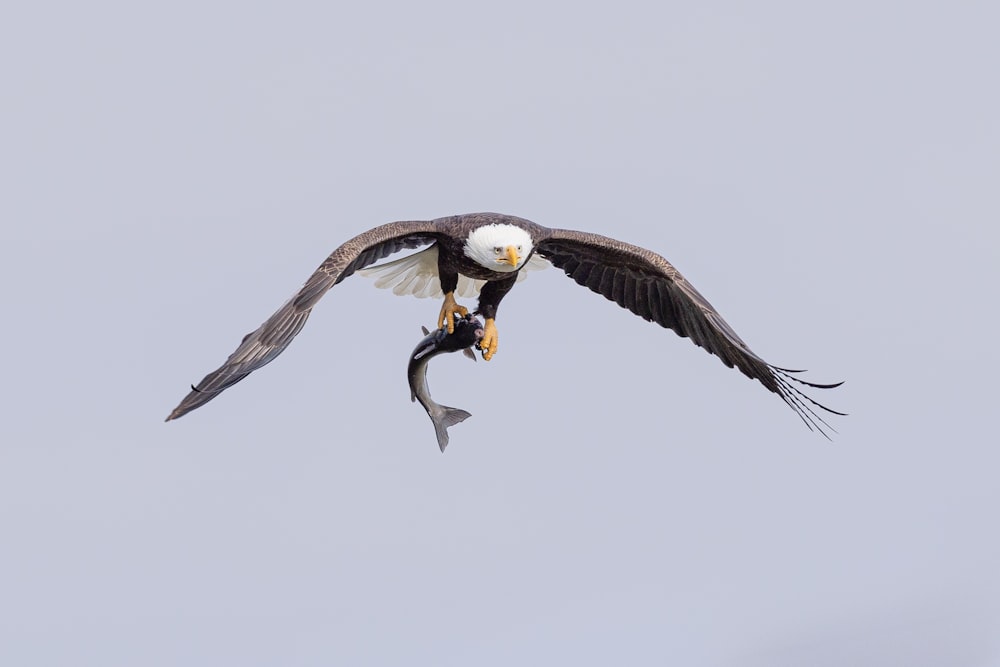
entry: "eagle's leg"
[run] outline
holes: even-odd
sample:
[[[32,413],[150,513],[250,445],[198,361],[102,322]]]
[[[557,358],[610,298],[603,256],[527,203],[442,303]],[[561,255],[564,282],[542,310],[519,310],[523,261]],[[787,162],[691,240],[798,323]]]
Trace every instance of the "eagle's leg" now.
[[[495,320],[498,304],[515,283],[517,277],[516,273],[511,273],[506,277],[496,280],[489,281],[481,288],[478,308],[475,314],[480,314],[485,318],[484,335],[477,345],[483,353],[483,359],[488,362],[497,351],[498,343],[498,335]]]
[[[468,309],[458,304],[455,300],[453,291],[445,293],[445,300],[440,311],[438,323],[438,328],[447,327],[447,332],[450,334],[454,333],[455,322],[453,314],[457,313],[464,317],[468,314]]]
[[[477,344],[478,348],[483,351],[483,359],[488,362],[496,352],[498,345],[498,334],[494,318],[486,318],[483,337]]]

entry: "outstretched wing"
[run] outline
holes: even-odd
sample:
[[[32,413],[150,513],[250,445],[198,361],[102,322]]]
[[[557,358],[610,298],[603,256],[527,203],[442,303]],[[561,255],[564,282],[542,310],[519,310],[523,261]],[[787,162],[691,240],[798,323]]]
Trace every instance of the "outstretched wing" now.
[[[193,389],[170,414],[166,420],[176,419],[210,401],[224,390],[273,360],[284,350],[303,327],[313,307],[326,291],[356,271],[400,250],[417,248],[434,242],[438,238],[433,221],[390,222],[368,231],[348,241],[332,252],[308,279],[301,289],[258,328],[244,337],[240,345],[221,367],[210,373]]]
[[[796,371],[773,366],[752,352],[709,302],[663,257],[646,249],[596,234],[555,229],[536,243],[536,251],[577,282],[647,320],[671,329],[718,357],[730,368],[735,367],[781,397],[807,425],[825,435],[824,426],[833,430],[813,408],[818,408],[833,414],[844,415],[813,400],[792,383],[822,389],[837,387],[841,384],[815,384],[792,376]]]

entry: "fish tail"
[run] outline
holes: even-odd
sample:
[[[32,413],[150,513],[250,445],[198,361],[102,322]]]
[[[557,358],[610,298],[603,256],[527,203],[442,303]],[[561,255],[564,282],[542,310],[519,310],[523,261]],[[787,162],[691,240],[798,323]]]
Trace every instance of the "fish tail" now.
[[[433,419],[438,442],[441,451],[444,452],[449,442],[449,436],[447,432],[447,428],[463,421],[472,415],[467,411],[442,405],[440,417]]]

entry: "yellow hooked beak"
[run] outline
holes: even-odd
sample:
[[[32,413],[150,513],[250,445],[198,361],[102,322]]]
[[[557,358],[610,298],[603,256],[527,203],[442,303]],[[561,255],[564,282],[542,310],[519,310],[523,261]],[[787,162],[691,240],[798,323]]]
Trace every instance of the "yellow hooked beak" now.
[[[506,246],[506,257],[503,257],[498,260],[499,262],[508,263],[515,268],[520,260],[516,247],[512,245]]]

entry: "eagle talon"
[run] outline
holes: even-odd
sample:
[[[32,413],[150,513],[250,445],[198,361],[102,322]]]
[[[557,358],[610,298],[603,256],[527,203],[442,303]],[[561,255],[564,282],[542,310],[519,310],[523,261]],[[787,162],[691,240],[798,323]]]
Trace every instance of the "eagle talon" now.
[[[445,300],[440,312],[438,322],[438,329],[447,328],[447,334],[453,334],[455,327],[455,321],[454,317],[456,313],[464,318],[469,312],[467,308],[458,304],[455,300],[453,291],[445,294]]]
[[[489,317],[485,321],[483,337],[476,345],[482,351],[484,360],[489,361],[497,351],[498,343],[498,335],[494,319]]]

